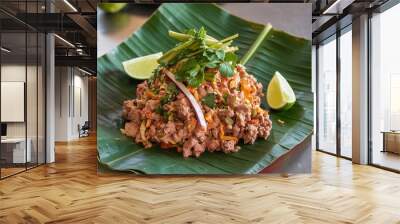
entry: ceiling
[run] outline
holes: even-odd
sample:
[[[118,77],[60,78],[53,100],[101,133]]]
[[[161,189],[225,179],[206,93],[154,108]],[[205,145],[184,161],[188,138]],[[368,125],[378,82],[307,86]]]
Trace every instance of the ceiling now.
[[[96,37],[96,12],[97,0],[0,0],[0,19],[2,34],[2,45],[13,50],[7,54],[10,58],[24,58],[25,53],[25,46],[27,46],[28,58],[32,55],[36,54],[37,49],[36,45],[29,43],[33,37],[29,32],[40,33],[49,32],[57,34],[55,42],[56,65],[63,64],[81,67],[90,71],[94,74],[96,73],[96,48],[97,44]],[[28,32],[27,36],[28,46],[25,42],[25,32]]]
[[[360,14],[372,11],[390,0],[312,0],[313,6],[313,43],[316,44],[329,37],[333,35],[338,30],[342,29],[347,26],[351,24],[354,17],[358,17]]]
[[[3,36],[4,39],[3,44],[8,43],[7,47],[16,49],[14,54],[22,53],[25,45],[25,39],[15,34],[27,31],[53,32],[62,38],[55,38],[56,52],[56,62],[60,65],[68,65],[72,62],[77,66],[85,67],[93,72],[96,71],[96,28],[97,24],[96,11],[97,0],[0,0],[0,19],[2,32],[9,34]],[[345,26],[351,23],[353,17],[361,13],[379,6],[389,0],[291,0],[287,1],[277,0],[269,0],[268,2],[312,3],[313,42],[317,43],[323,39],[335,33],[338,28]],[[134,0],[138,3],[154,3],[159,4],[160,0]],[[28,44],[27,53],[34,52],[36,47],[34,44]],[[108,0],[108,2],[117,2],[122,0]],[[29,43],[31,38],[27,38]]]

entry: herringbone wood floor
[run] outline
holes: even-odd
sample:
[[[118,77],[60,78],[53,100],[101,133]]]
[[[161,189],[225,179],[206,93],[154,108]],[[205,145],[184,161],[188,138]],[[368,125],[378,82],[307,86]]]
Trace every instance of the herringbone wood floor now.
[[[125,175],[96,176],[96,146],[94,137],[67,144],[57,144],[57,163],[40,167],[10,178],[0,181],[0,223],[178,223],[386,223],[400,223],[400,175],[375,168],[366,166],[353,165],[348,161],[317,152],[313,153],[313,173],[309,175],[295,175],[287,178],[279,176],[207,177],[136,177]]]

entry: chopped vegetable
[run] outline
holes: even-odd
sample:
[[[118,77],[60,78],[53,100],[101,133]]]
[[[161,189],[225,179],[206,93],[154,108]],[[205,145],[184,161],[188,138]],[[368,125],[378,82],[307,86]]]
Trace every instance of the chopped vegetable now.
[[[150,127],[151,123],[151,119],[148,119],[146,122],[146,123],[145,127],[148,128]]]
[[[206,121],[209,123],[211,123],[213,121],[212,118],[212,112],[210,112],[212,111],[208,112],[205,116]]]
[[[286,123],[282,120],[279,119],[277,120],[280,125],[282,126]]]
[[[202,102],[209,107],[213,109],[214,109],[216,105],[215,100],[215,94],[213,93],[208,93],[207,95],[202,98]]]
[[[259,125],[259,120],[257,119],[253,119],[249,121],[249,124]]]
[[[194,110],[198,121],[201,127],[206,130],[207,128],[207,124],[205,120],[204,115],[202,111],[200,106],[194,97],[184,85],[180,82],[176,80],[174,74],[173,74],[166,69],[164,69],[164,72],[168,78],[176,84],[176,85],[182,92],[187,98],[191,104]]]
[[[227,117],[225,119],[226,124],[230,126],[232,126],[234,122],[232,119],[233,118]]]
[[[224,127],[222,124],[220,127],[219,133],[219,137],[222,139],[224,136],[225,135],[224,131]]]
[[[231,141],[232,140],[236,142],[238,141],[238,138],[233,136],[222,136],[221,140],[227,141]]]

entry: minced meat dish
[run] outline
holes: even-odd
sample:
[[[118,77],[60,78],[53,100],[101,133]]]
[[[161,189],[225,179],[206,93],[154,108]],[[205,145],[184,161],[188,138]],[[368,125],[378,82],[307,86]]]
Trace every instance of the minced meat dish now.
[[[137,86],[136,99],[126,100],[123,106],[123,116],[126,121],[125,126],[122,132],[147,148],[156,144],[165,149],[175,149],[185,157],[194,156],[198,157],[205,151],[221,151],[226,153],[237,152],[240,148],[237,144],[242,139],[245,144],[253,144],[258,137],[266,139],[269,135],[272,126],[268,112],[260,107],[262,92],[262,84],[257,82],[253,76],[247,73],[244,67],[236,64],[234,75],[230,77],[221,76],[218,70],[214,69],[207,70],[215,74],[215,79],[211,81],[206,81],[196,88],[188,88],[200,105],[207,123],[207,130],[203,129],[198,123],[193,109],[185,96],[165,74],[159,74],[151,82],[145,81]]]
[[[137,86],[135,99],[126,100],[123,104],[123,116],[125,123],[121,130],[123,134],[132,138],[136,143],[143,144],[146,149],[156,144],[162,148],[171,150],[175,149],[186,157],[194,156],[198,157],[206,151],[212,152],[219,151],[226,153],[237,152],[240,148],[237,144],[241,141],[246,144],[253,144],[257,138],[267,139],[270,133],[272,125],[268,112],[260,107],[263,94],[262,85],[251,75],[247,73],[245,67],[239,63],[238,57],[235,53],[239,48],[230,44],[240,35],[236,34],[219,40],[208,35],[202,26],[199,30],[193,29],[188,30],[184,33],[169,31],[169,36],[180,42],[173,48],[163,54],[157,61],[159,65],[154,72],[152,78],[141,83]],[[247,61],[245,54],[241,61]]]

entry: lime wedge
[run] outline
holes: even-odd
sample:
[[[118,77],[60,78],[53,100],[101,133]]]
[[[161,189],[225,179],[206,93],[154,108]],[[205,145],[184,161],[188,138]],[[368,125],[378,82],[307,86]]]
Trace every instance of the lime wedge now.
[[[158,64],[157,60],[162,56],[162,52],[157,53],[149,55],[135,58],[122,62],[125,72],[131,77],[136,79],[140,79],[142,80],[147,79],[153,76],[153,71],[157,68]]]
[[[108,13],[114,13],[119,11],[127,5],[127,3],[99,3],[99,7],[104,11]]]
[[[268,86],[266,97],[269,105],[272,109],[279,110],[287,110],[293,106],[296,100],[296,97],[293,90],[285,78],[277,71],[276,71]]]

